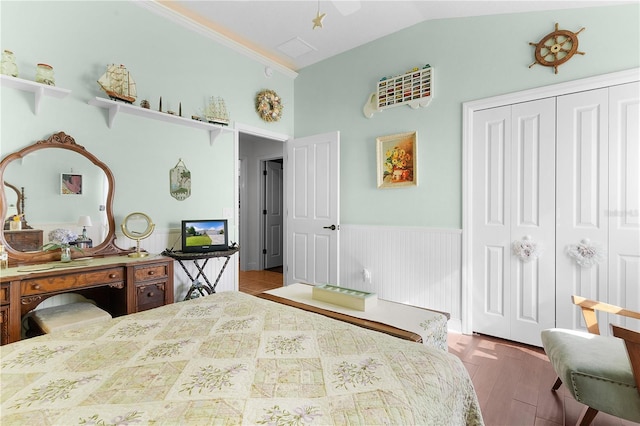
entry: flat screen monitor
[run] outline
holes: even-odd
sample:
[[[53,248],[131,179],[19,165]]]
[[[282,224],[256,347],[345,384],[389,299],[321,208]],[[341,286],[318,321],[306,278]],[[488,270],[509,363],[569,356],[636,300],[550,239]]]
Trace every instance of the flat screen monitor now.
[[[226,219],[214,219],[210,220],[182,220],[182,252],[200,252],[223,251],[228,250],[228,225]]]

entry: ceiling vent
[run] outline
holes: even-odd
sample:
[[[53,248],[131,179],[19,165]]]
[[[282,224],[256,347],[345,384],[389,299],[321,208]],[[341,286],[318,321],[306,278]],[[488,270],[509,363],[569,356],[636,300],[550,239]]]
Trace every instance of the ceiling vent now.
[[[297,58],[307,53],[318,50],[298,37],[294,38],[281,44],[276,48],[288,56],[292,58]]]

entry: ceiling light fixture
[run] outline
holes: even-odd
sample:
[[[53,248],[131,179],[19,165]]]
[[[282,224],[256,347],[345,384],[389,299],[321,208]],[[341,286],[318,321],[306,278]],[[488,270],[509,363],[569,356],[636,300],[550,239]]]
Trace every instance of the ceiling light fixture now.
[[[313,25],[312,29],[316,29],[317,27],[322,28],[323,28],[322,21],[326,15],[326,13],[320,13],[320,0],[318,0],[318,4],[317,15],[312,21],[314,25]]]

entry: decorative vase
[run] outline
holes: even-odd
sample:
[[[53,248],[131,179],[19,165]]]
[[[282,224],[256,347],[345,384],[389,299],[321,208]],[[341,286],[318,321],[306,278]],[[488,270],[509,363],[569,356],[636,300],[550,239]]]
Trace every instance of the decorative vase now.
[[[61,247],[61,256],[60,261],[63,262],[71,262],[71,248],[69,247]]]

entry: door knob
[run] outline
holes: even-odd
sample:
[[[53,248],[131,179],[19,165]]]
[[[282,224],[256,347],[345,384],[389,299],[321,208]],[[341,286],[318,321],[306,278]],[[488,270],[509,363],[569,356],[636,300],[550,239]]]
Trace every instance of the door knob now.
[[[325,229],[335,230],[340,228],[333,224],[330,226],[326,226],[322,228]]]

